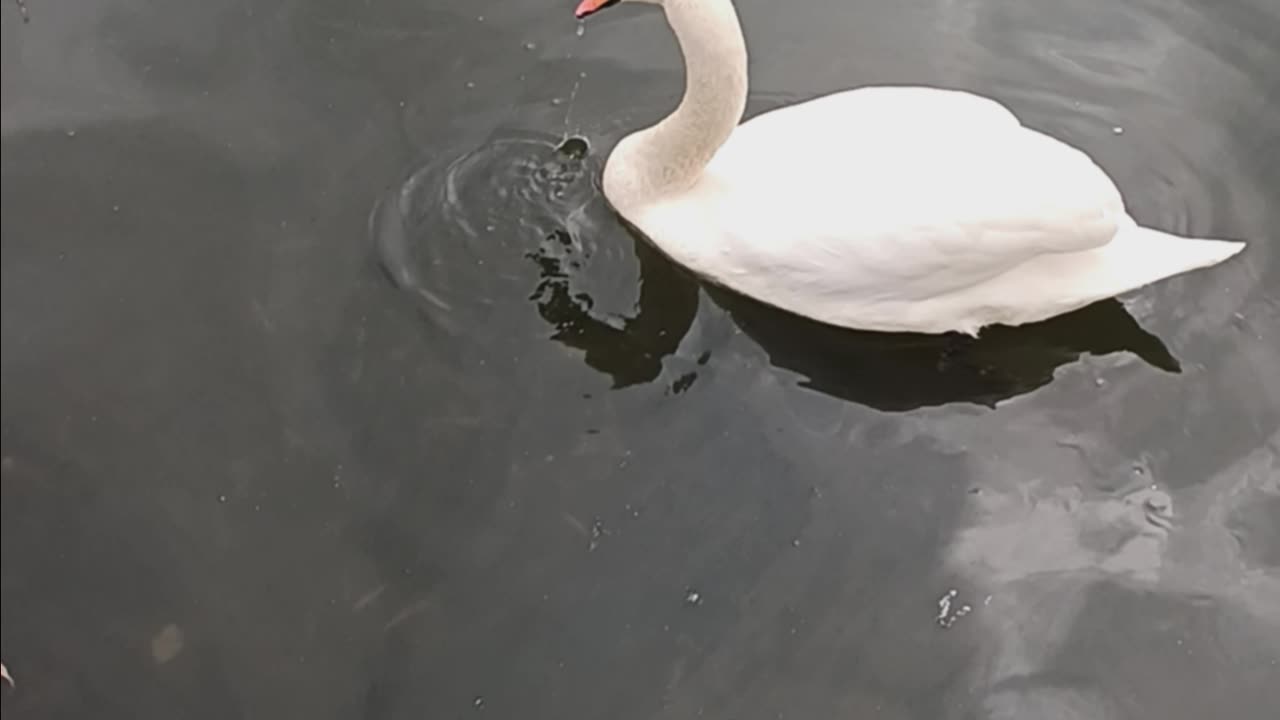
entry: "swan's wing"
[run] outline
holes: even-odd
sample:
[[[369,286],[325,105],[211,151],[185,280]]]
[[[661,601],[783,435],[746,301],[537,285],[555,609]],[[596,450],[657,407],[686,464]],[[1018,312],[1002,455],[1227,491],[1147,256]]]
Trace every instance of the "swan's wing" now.
[[[810,277],[826,281],[839,274],[843,292],[875,293],[890,285],[896,297],[933,295],[987,280],[1039,254],[1086,250],[1108,243],[1125,217],[1121,196],[1107,175],[1085,154],[1050,137],[1021,126],[1009,112],[992,101],[963,93],[922,89],[917,92],[875,94],[862,90],[830,96],[760,116],[741,126],[711,164],[697,192],[701,204],[717,215],[710,221],[727,230],[733,250],[724,255],[743,265],[729,271],[747,274],[783,265],[799,283]]]

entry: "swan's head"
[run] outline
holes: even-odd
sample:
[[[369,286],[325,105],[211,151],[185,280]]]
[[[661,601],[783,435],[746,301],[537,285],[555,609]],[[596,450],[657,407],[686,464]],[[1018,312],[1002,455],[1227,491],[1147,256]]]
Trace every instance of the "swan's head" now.
[[[575,11],[575,15],[578,19],[582,19],[599,11],[623,2],[631,2],[636,3],[641,2],[660,6],[665,4],[665,0],[582,0]]]

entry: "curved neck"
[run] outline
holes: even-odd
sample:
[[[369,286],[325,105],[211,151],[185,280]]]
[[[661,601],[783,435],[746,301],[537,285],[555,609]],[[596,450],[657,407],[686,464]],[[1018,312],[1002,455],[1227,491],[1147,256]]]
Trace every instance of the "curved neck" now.
[[[672,113],[652,127],[637,133],[638,153],[654,185],[663,189],[683,189],[691,185],[738,125],[745,109],[748,87],[748,63],[746,47],[736,11],[731,0],[667,0],[664,6],[667,19],[676,37],[684,58],[686,81],[682,101]]]

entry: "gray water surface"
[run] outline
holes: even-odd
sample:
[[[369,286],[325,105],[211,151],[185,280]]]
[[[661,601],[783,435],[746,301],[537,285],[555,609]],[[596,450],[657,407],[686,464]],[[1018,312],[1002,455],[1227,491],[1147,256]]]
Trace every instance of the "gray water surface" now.
[[[1273,0],[737,1],[752,57],[752,113],[863,83],[928,83],[997,97],[1032,126],[1083,148],[1112,174],[1140,222],[1170,231],[1251,241],[1235,259],[1030,328],[994,328],[977,340],[844,332],[806,322],[698,282],[622,225],[600,197],[598,173],[613,142],[670,109],[681,93],[680,56],[653,8],[615,7],[577,29],[572,0],[295,2],[117,0],[3,5],[3,660],[18,684],[2,693],[6,716],[58,718],[913,718],[1264,719],[1280,702],[1280,92],[1280,5]]]

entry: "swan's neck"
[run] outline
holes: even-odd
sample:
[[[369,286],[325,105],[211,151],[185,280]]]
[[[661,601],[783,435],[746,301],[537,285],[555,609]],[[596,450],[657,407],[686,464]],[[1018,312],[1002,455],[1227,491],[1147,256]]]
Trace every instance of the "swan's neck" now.
[[[744,39],[735,9],[730,0],[667,0],[664,7],[667,19],[676,37],[684,58],[686,79],[684,95],[678,107],[660,122],[627,138],[626,162],[640,187],[632,189],[651,196],[684,190],[693,184],[708,163],[738,125],[745,109],[748,87],[748,61]]]

